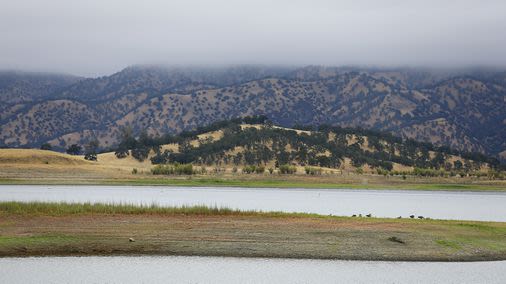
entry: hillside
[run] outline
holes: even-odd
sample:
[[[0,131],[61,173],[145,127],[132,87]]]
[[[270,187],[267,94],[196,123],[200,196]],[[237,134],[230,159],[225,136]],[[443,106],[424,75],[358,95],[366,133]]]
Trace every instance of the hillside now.
[[[96,154],[97,161],[88,160],[82,155],[72,155],[38,149],[0,149],[0,181],[11,183],[76,184],[151,184],[205,186],[215,185],[224,186],[336,188],[402,188],[439,190],[444,189],[471,190],[505,190],[505,174],[503,165],[499,165],[498,160],[481,154],[462,152],[425,143],[402,139],[388,133],[352,128],[343,128],[330,126],[289,128],[273,125],[260,116],[218,122],[176,135],[166,135],[151,137],[145,133],[135,137],[128,127],[122,130],[122,138],[116,150]]]
[[[499,168],[499,160],[481,154],[456,151],[446,147],[437,147],[429,143],[423,143],[408,139],[404,140],[388,133],[352,128],[343,128],[325,125],[316,128],[307,126],[300,129],[290,129],[273,125],[262,116],[257,116],[218,122],[196,130],[175,135],[166,135],[159,137],[150,137],[144,133],[137,139],[126,131],[115,153],[118,159],[134,158],[140,162],[149,161],[153,164],[190,164],[226,170],[241,168],[243,172],[256,169],[248,166],[257,166],[263,168],[262,172],[268,168],[280,172],[283,165],[293,165],[296,172],[305,172],[310,165],[319,174],[326,170],[331,172],[376,173],[384,174],[394,172],[419,175],[474,175],[487,174],[490,170]]]
[[[0,122],[15,114],[24,111],[31,104],[42,101],[52,99],[54,95],[60,92],[64,88],[78,82],[82,78],[68,75],[44,73],[25,72],[13,71],[0,71]]]
[[[79,157],[73,156],[52,151],[32,149],[0,149],[0,164],[32,164],[59,165],[68,166],[88,164],[90,163],[86,161]]]
[[[316,125],[327,124],[345,127],[358,127],[393,132],[403,137],[448,146],[460,150],[481,152],[503,158],[506,148],[506,77],[504,72],[472,70],[465,72],[437,72],[428,70],[406,69],[394,70],[320,67],[290,68],[246,67],[222,68],[167,68],[152,66],[134,66],[112,75],[94,79],[81,80],[43,96],[34,95],[37,99],[22,97],[19,101],[2,104],[0,134],[0,143],[11,147],[28,146],[37,147],[46,141],[62,149],[73,143],[84,144],[91,139],[97,138],[104,149],[117,145],[121,127],[130,126],[136,134],[146,129],[150,135],[159,135],[187,130],[216,121],[248,115],[265,114],[277,125],[288,127],[298,124]],[[12,97],[11,91],[4,91],[3,97]],[[31,85],[27,83],[25,88],[30,91]]]
[[[72,85],[80,81],[82,78],[74,76],[61,74],[27,72],[13,71],[0,71],[0,103],[9,105],[11,104],[26,103],[49,98],[58,93],[65,87]]]

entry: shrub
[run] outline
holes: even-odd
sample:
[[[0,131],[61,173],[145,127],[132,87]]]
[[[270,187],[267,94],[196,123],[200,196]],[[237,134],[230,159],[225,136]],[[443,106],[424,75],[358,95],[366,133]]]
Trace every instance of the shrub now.
[[[138,172],[139,171],[135,168],[132,169],[132,174],[137,174]]]
[[[255,170],[255,173],[259,174],[263,174],[265,171],[265,166],[257,166]]]
[[[81,153],[82,149],[83,148],[79,145],[77,144],[73,144],[66,149],[66,153],[72,155],[79,155]]]
[[[200,173],[201,174],[206,174],[207,172],[207,170],[205,166],[201,166]]]
[[[166,175],[173,174],[174,172],[174,170],[172,166],[166,165],[157,165],[151,169],[152,174],[155,175]]]
[[[282,174],[292,174],[296,173],[297,170],[295,166],[284,164],[286,165],[280,165],[279,168],[279,173]]]
[[[257,174],[261,174],[265,172],[265,166],[258,166],[252,165],[248,165],[243,167],[242,172],[248,174],[256,173]]]
[[[127,149],[121,148],[123,149],[119,149],[115,151],[115,155],[118,159],[122,159],[127,157],[129,154],[129,150]]]
[[[320,175],[322,174],[322,170],[321,168],[309,167],[307,167],[309,166],[305,167],[305,170],[306,174],[311,175]]]
[[[177,164],[173,165],[158,165],[154,167],[151,171],[153,175],[191,175],[195,173],[192,164]]]
[[[391,172],[387,170],[382,168],[378,168],[377,170],[377,174],[386,176],[390,174],[391,176],[392,174]]]
[[[41,145],[40,148],[42,150],[52,150],[52,145],[48,143],[45,143]]]
[[[491,179],[504,179],[505,175],[505,174],[495,170],[489,170],[487,174],[488,178]]]
[[[174,166],[176,175],[177,174],[180,175],[186,174],[184,175],[190,175],[194,174],[193,168],[192,164],[175,164]]]
[[[256,168],[255,166],[251,165],[246,165],[248,166],[244,166],[242,170],[243,173],[250,174],[255,172]]]
[[[85,155],[84,158],[86,160],[93,161],[97,161],[97,155],[94,153],[89,153]]]
[[[168,150],[166,150],[162,153],[163,152],[157,152],[155,156],[151,157],[151,159],[150,159],[152,164],[165,164],[169,162],[169,158],[172,153]]]
[[[425,177],[442,177],[445,175],[445,171],[444,170],[426,169],[419,168],[415,168],[412,173],[413,175]]]

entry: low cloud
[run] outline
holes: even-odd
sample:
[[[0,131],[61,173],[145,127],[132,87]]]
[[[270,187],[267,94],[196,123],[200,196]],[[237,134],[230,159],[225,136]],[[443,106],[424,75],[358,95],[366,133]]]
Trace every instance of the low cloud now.
[[[120,0],[101,1],[97,0],[78,1],[54,0],[19,0],[3,3],[0,12],[0,69],[16,69],[65,72],[88,76],[96,76],[112,73],[128,65],[153,63],[170,64],[249,64],[304,65],[308,64],[339,65],[459,67],[477,65],[506,67],[506,16],[506,1],[498,0],[481,1],[461,0],[438,1],[352,0],[346,1],[314,0],[310,1],[284,0],[273,1],[263,0],[175,0],[171,1],[153,0],[140,1]]]

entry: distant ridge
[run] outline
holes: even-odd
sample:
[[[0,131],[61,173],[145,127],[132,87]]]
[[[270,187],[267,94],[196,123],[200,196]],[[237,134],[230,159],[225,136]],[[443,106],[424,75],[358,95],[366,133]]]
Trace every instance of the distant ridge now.
[[[91,79],[67,76],[5,73],[0,71],[0,144],[12,147],[38,147],[47,141],[60,149],[74,143],[84,143],[97,137],[103,147],[111,147],[117,143],[120,128],[129,125],[137,133],[145,129],[151,134],[175,133],[220,120],[247,115],[266,114],[274,123],[288,127],[297,124],[352,126],[393,132],[401,136],[467,151],[477,151],[497,156],[506,149],[506,71],[474,70],[454,72],[438,72],[422,69],[395,69],[309,66],[300,68],[257,66],[241,66],[217,68],[172,68],[156,66],[132,66],[110,76]]]

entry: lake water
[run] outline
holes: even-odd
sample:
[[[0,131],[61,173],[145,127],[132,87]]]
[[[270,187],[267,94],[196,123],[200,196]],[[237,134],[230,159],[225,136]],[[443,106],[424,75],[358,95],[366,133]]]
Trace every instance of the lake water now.
[[[170,283],[506,283],[506,261],[488,262],[449,263],[425,262],[378,262],[356,261],[313,260],[268,259],[256,258],[191,257],[177,256],[154,256],[120,257],[55,257],[33,258],[0,258],[0,283]]]
[[[468,192],[381,190],[317,189],[281,189],[271,188],[265,189],[205,187],[131,186],[54,186],[32,185],[0,185],[0,201],[47,201],[92,202],[147,204],[154,203],[167,206],[196,205],[221,206],[245,210],[281,211],[290,212],[303,212],[349,216],[353,214],[372,214],[378,217],[394,217],[401,216],[406,217],[412,214],[438,219],[450,219],[496,221],[506,221],[506,192]]]

